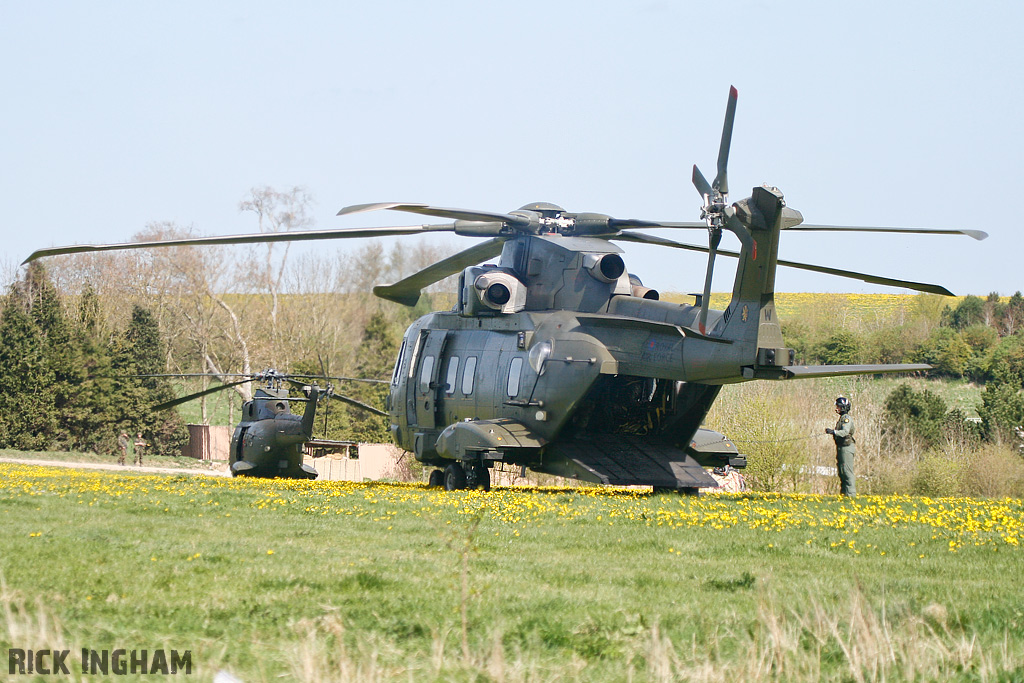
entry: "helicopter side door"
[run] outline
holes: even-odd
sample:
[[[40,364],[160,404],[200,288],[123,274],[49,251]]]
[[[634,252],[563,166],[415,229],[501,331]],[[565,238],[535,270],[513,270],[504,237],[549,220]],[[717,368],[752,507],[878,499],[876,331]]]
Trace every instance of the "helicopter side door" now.
[[[444,385],[438,381],[442,368],[442,355],[449,336],[449,330],[428,330],[426,334],[426,339],[418,356],[412,377],[409,384],[408,392],[414,403],[414,414],[416,426],[422,429],[437,429],[436,409],[439,398],[443,395]]]

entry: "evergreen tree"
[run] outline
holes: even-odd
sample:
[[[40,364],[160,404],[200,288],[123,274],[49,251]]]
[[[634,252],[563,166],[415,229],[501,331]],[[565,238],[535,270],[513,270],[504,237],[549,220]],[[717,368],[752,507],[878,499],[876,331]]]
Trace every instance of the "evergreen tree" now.
[[[80,391],[80,385],[83,378],[79,349],[72,339],[72,324],[68,317],[62,300],[44,268],[38,261],[29,265],[21,287],[28,295],[31,316],[42,337],[44,358],[53,381],[48,390],[52,395],[53,407],[58,428],[53,435],[52,445],[62,449],[76,446],[76,436],[71,425],[70,404]]]
[[[88,284],[80,297],[77,323],[74,327],[73,345],[77,348],[77,359],[75,389],[65,408],[66,424],[75,449],[115,453],[119,414],[117,385],[113,378],[114,372],[109,342],[101,326],[101,309],[98,294]]]
[[[0,319],[0,383],[8,397],[8,405],[0,414],[0,447],[24,450],[36,450],[48,448],[56,439],[58,423],[51,390],[54,379],[47,360],[44,339],[28,311],[29,301],[16,289],[8,296]]]
[[[154,411],[153,406],[174,399],[175,395],[166,377],[130,377],[134,375],[151,375],[163,372],[165,349],[157,321],[149,310],[136,305],[133,310],[131,319],[114,355],[113,367],[116,374],[124,378],[117,393],[120,404],[120,426],[133,435],[140,432],[152,447],[148,452],[157,455],[178,455],[188,439],[183,422],[175,410]]]
[[[379,311],[371,316],[364,331],[362,342],[357,352],[357,365],[356,370],[359,377],[370,379],[390,379],[397,352],[395,336],[384,315]],[[391,442],[389,418],[379,416],[353,408],[350,412],[351,438],[356,441],[372,443]],[[384,409],[389,390],[389,384],[375,384],[361,383],[351,391],[352,397],[380,409]]]
[[[995,380],[988,383],[982,395],[982,405],[978,406],[978,413],[981,418],[984,437],[989,441],[1011,443],[1016,442],[1014,428],[1024,427],[1024,397],[1021,393],[1019,382]]]
[[[917,392],[904,383],[892,391],[885,401],[883,420],[883,431],[888,439],[908,433],[928,446],[936,445],[942,437],[947,406],[940,397],[928,390]]]

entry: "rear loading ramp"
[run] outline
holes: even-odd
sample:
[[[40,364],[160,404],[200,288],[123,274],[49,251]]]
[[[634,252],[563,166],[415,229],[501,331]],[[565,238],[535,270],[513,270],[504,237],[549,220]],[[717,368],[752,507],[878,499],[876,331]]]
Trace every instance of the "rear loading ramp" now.
[[[646,437],[623,435],[600,435],[600,438],[587,438],[549,444],[545,450],[542,466],[534,469],[550,474],[608,485],[632,485],[679,489],[710,488],[718,486],[715,481],[696,460],[681,449],[649,441]]]

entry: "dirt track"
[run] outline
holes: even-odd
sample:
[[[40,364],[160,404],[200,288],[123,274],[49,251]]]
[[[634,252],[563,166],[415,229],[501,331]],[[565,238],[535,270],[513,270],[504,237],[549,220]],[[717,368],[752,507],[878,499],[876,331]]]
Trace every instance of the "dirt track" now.
[[[179,474],[194,476],[203,476],[226,477],[230,476],[230,472],[226,469],[222,470],[197,469],[119,465],[115,464],[76,462],[30,459],[24,459],[0,457],[0,462],[43,466],[122,471],[132,473]]]

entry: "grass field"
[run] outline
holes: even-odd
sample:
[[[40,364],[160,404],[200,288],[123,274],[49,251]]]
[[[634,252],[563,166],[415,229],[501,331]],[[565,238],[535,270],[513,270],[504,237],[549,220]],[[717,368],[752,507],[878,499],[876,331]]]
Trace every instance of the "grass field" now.
[[[3,647],[191,650],[194,680],[208,681],[222,669],[246,681],[295,680],[539,681],[930,680],[1010,681],[1024,679],[1023,501],[864,496],[853,500],[813,495],[672,496],[610,489],[509,489],[448,493],[410,484],[274,481],[135,475],[0,464],[0,517],[5,539],[0,561]]]
[[[0,458],[23,460],[54,461],[60,461],[70,463],[78,463],[112,465],[117,464],[117,456],[109,454],[98,454],[89,452],[21,451],[10,449],[0,449]],[[204,461],[189,457],[173,456],[157,456],[145,454],[143,460],[144,466],[178,469],[207,469],[211,470],[224,469],[228,466],[222,461]]]

